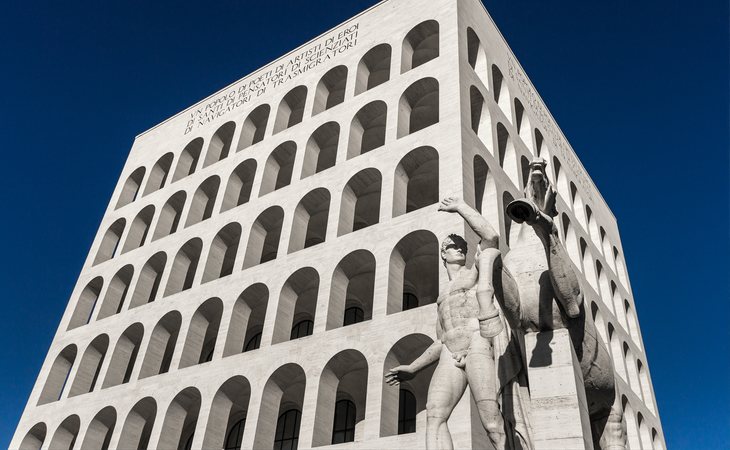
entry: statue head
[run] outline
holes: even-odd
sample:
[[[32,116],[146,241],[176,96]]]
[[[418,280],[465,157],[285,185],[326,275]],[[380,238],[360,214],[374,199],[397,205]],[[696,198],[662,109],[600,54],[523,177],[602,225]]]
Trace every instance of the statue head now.
[[[468,250],[468,245],[464,238],[456,234],[450,234],[442,241],[441,248],[441,257],[444,264],[458,264],[465,265],[466,261],[466,254]]]
[[[544,159],[539,157],[532,160],[529,166],[528,178],[524,193],[526,198],[531,201],[544,213],[552,217],[557,216],[557,211],[555,211],[554,198],[547,198],[549,193],[552,189],[546,170],[547,163]]]

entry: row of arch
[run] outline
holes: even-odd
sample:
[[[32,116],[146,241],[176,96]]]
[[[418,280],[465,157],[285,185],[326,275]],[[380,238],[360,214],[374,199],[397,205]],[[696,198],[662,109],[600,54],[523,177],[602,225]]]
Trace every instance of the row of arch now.
[[[235,134],[239,135],[236,151],[240,151],[263,140],[269,125],[271,107],[266,103],[254,108],[245,118],[238,133],[234,122],[227,122],[213,134],[202,162],[202,167],[207,167],[229,156]],[[428,20],[417,25],[406,34],[402,44],[401,74],[439,56],[439,24],[434,20]],[[141,188],[147,171],[143,166],[135,169],[124,184],[116,205],[119,208],[133,202],[140,195],[146,195],[161,189],[166,183],[172,169],[174,155],[170,152],[161,157],[151,168],[143,192]],[[389,44],[379,44],[366,52],[357,65],[354,94],[358,95],[390,80],[392,48]],[[315,88],[312,103],[312,116],[344,102],[349,68],[341,64],[331,69],[322,76]],[[415,83],[405,91],[399,104],[400,109],[398,131],[399,138],[426,126],[421,115],[422,108],[417,104],[426,90],[430,97],[434,97],[433,89],[434,79],[421,83]],[[272,126],[273,135],[302,122],[308,94],[307,86],[300,85],[290,90],[280,101]],[[204,139],[198,136],[183,149],[171,178],[172,183],[195,172],[203,153]],[[361,110],[353,121],[353,133],[357,130],[356,121],[369,123],[373,126],[384,128],[384,105],[377,104],[367,110]],[[438,103],[438,92],[436,87],[435,98],[426,99]],[[326,159],[322,164],[335,163]],[[410,111],[417,117],[411,117]]]

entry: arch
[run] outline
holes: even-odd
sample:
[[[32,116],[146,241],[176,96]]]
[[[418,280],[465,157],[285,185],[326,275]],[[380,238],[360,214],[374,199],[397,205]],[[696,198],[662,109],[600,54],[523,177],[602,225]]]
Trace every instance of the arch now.
[[[123,449],[130,449],[147,450],[151,433],[157,414],[157,405],[155,400],[151,397],[145,397],[134,405],[127,416],[121,431],[118,443],[118,448]]]
[[[142,246],[146,240],[155,211],[154,205],[149,205],[142,209],[131,223],[122,251],[124,253],[133,250]]]
[[[432,147],[423,146],[411,151],[402,158],[395,170],[394,181],[393,218],[439,202],[439,153]]]
[[[514,100],[515,116],[515,124],[517,129],[518,135],[530,152],[534,154],[534,147],[532,139],[532,127],[528,116],[523,105],[519,99],[515,98]]]
[[[352,176],[345,186],[342,193],[338,231],[339,236],[379,223],[382,181],[381,173],[376,168],[367,168]]]
[[[640,335],[638,327],[638,321],[635,314],[634,310],[628,300],[624,299],[624,308],[626,317],[626,321],[628,325],[628,331],[632,339],[638,347],[640,345],[641,341]]]
[[[236,126],[233,121],[229,121],[218,128],[212,137],[208,145],[208,148],[204,162],[203,167],[206,167],[226,158],[229,153]]]
[[[592,210],[587,204],[585,207],[585,214],[587,221],[589,234],[593,242],[598,249],[603,250],[601,243],[601,231],[600,231],[596,220]]]
[[[366,405],[368,373],[368,363],[364,355],[356,350],[349,349],[339,352],[328,361],[320,376],[315,413],[312,447],[315,447],[346,442],[351,442],[362,439]],[[344,400],[351,402],[355,413],[353,418],[346,417],[354,411],[338,411],[337,404]],[[352,429],[346,425],[347,419],[353,420]]]
[[[641,449],[639,433],[637,425],[636,416],[633,409],[626,396],[622,396],[622,402],[624,417],[627,427],[627,441],[629,449]]]
[[[168,372],[172,361],[182,321],[182,315],[177,311],[171,311],[166,314],[159,320],[153,329],[146,352],[145,353],[139,375],[139,380],[147,377]]]
[[[286,141],[275,148],[267,159],[263,174],[259,193],[259,197],[289,185],[291,181],[297,146],[293,141]]]
[[[151,170],[147,181],[143,195],[148,195],[164,187],[166,181],[167,181],[174,157],[173,152],[168,152],[157,161]]]
[[[124,265],[115,275],[112,279],[109,284],[98,314],[97,319],[98,320],[120,313],[124,306],[125,301],[127,297],[132,278],[134,273],[134,269],[132,265]]]
[[[655,428],[652,428],[652,449],[655,450],[666,450],[666,447],[662,439],[659,434]]]
[[[299,364],[289,363],[278,368],[269,378],[263,388],[261,404],[254,441],[253,448],[273,448],[277,429],[277,419],[290,410],[296,410],[301,415],[306,384],[306,374]],[[298,434],[298,420],[293,427]],[[296,441],[292,447],[280,447],[283,448],[296,448]]]
[[[196,170],[204,142],[202,138],[199,137],[194,139],[189,143],[186,146],[181,153],[173,176],[172,183],[193,174]]]
[[[130,303],[129,309],[144,305],[155,301],[157,297],[167,259],[165,252],[158,252],[151,257],[145,264],[139,274],[135,288]]]
[[[516,152],[508,131],[502,123],[497,123],[497,138],[499,162],[502,168],[510,179],[516,186],[520,186],[517,162],[517,157]]]
[[[202,283],[204,283],[230,275],[233,271],[242,231],[241,225],[236,222],[232,222],[223,227],[216,235],[211,243],[206,264],[202,278]]]
[[[177,231],[181,218],[184,205],[186,201],[187,195],[185,191],[179,191],[171,196],[162,208],[157,223],[152,239],[152,242],[156,240],[174,233]]]
[[[118,209],[135,201],[138,195],[146,170],[144,167],[139,167],[132,172],[125,182],[119,195],[115,209]]]
[[[614,311],[620,324],[629,333],[629,328],[625,308],[624,302],[618,289],[616,284],[612,280],[610,283],[612,295]]]
[[[115,256],[127,221],[123,218],[120,218],[115,221],[107,230],[102,239],[97,252],[93,265],[96,265],[111,259]]]
[[[588,229],[585,213],[584,205],[581,197],[576,186],[572,181],[569,184],[570,187],[572,206],[575,217],[578,223],[586,230]]]
[[[418,131],[439,122],[439,82],[434,78],[428,77],[419,80],[411,84],[404,92],[399,100],[398,121],[398,138],[402,137]]]
[[[467,58],[469,64],[483,83],[485,87],[488,86],[488,74],[487,55],[477,35],[471,27],[467,27],[466,36],[467,34]]]
[[[117,419],[117,414],[115,408],[108,406],[98,412],[94,417],[88,427],[80,450],[108,450]]]
[[[362,107],[355,115],[351,123],[350,130],[347,153],[347,160],[385,145],[387,114],[387,106],[385,102],[378,100],[369,103]]]
[[[656,408],[652,394],[651,383],[648,373],[643,364],[641,360],[637,359],[636,364],[639,379],[641,387],[641,391],[644,401],[648,407],[651,412],[656,413]]]
[[[323,75],[318,84],[315,92],[313,110],[312,114],[316,115],[341,103],[344,101],[348,71],[346,65],[340,65],[331,69]]]
[[[242,150],[263,140],[265,135],[266,130],[271,107],[267,104],[262,104],[252,110],[243,122],[239,139],[237,151]]]
[[[359,308],[362,312],[362,320],[368,320],[372,319],[376,261],[375,256],[370,252],[362,249],[353,251],[344,257],[338,264],[333,273],[331,284],[329,303],[327,310],[326,330],[330,330],[346,325],[345,312],[350,308]]]
[[[45,440],[47,432],[47,428],[45,423],[41,422],[36,424],[28,431],[23,439],[20,444],[19,450],[40,450]]]
[[[624,381],[628,382],[626,367],[625,363],[624,363],[622,347],[614,328],[613,324],[609,322],[608,327],[608,333],[611,352],[614,367],[616,372]]]
[[[522,155],[520,158],[521,177],[522,181],[520,187],[524,190],[526,187],[529,180],[530,162],[526,156]]]
[[[637,415],[637,419],[638,423],[640,440],[643,448],[648,450],[653,448],[653,444],[651,434],[643,415],[639,412]]]
[[[70,450],[74,447],[80,428],[80,417],[74,414],[63,420],[54,433],[48,447],[50,449],[57,450],[66,449]]]
[[[278,304],[278,309],[273,332],[272,345],[292,339],[294,327],[302,321],[315,321],[316,310],[319,287],[319,273],[311,267],[304,267],[293,273],[284,284],[281,291]]]
[[[327,230],[327,224],[330,206],[330,194],[328,190],[324,188],[318,188],[311,191],[304,196],[295,209],[293,217],[292,231],[290,239],[288,252],[290,253],[319,244],[325,241]]]
[[[103,361],[109,346],[109,339],[106,334],[102,334],[91,341],[91,342],[81,357],[75,377],[71,385],[68,396],[70,397],[86,393],[93,391],[96,385]]]
[[[602,338],[603,342],[608,342],[608,338],[607,333],[605,322],[603,316],[599,307],[595,302],[591,302],[591,310],[592,316],[594,323],[599,335]]]
[[[75,308],[68,325],[67,330],[69,330],[88,324],[90,320],[94,310],[104,283],[102,277],[97,276],[88,283],[79,296]]]
[[[259,264],[275,259],[277,255],[284,214],[283,209],[278,206],[272,206],[261,213],[254,222],[251,229],[244,259],[243,269],[249,268]]]
[[[627,288],[629,287],[628,281],[628,277],[625,263],[617,248],[613,246],[613,255],[616,268],[617,275],[621,283]]]
[[[181,450],[186,447],[186,443],[192,440],[196,427],[201,404],[201,395],[198,389],[191,387],[187,387],[175,396],[168,408],[162,425],[159,442],[157,444],[157,448],[164,449],[177,449]]]
[[[212,360],[217,341],[223,309],[223,302],[218,298],[212,298],[207,300],[196,310],[191,319],[188,330],[179,365],[180,369],[207,362]]]
[[[213,398],[203,441],[202,448],[217,449],[224,448],[228,450],[236,449],[240,450],[243,433],[251,394],[251,386],[246,378],[239,375],[229,379],[218,389]],[[230,435],[235,430],[235,436]],[[243,427],[238,425],[242,423]]]
[[[357,70],[355,88],[355,96],[362,93],[388,81],[390,77],[391,61],[391,46],[387,44],[379,44],[365,53],[358,63]]]
[[[570,220],[566,214],[562,212],[561,217],[563,232],[563,236],[565,245],[569,256],[578,270],[582,272],[582,260],[578,240]]]
[[[144,333],[144,326],[140,323],[136,323],[129,326],[122,334],[117,342],[108,367],[105,378],[102,385],[102,389],[122,384],[129,382],[139,353],[141,343]]]
[[[589,284],[594,290],[598,290],[597,282],[596,267],[596,262],[592,255],[592,253],[585,240],[581,237],[579,241],[584,272],[584,275]]]
[[[600,261],[595,261],[598,280],[598,289],[602,303],[612,308],[613,310],[613,305],[612,300],[613,296],[611,290],[610,284],[605,271]]]
[[[507,214],[503,214],[504,226],[504,240],[505,244],[509,246],[514,240],[518,235],[521,228],[522,227],[518,225],[513,228],[514,222],[511,217]],[[503,210],[515,199],[509,191],[504,191],[502,196],[502,200]]]
[[[415,406],[416,420],[416,428],[421,429],[425,426],[425,412],[428,389],[436,364],[432,364],[417,374],[413,379],[401,382],[399,386],[391,386],[382,381],[382,397],[380,419],[380,436],[384,437],[399,434],[399,416],[404,415],[405,411],[401,411],[401,406],[407,406],[399,404],[400,390],[405,389],[415,396],[416,402]],[[383,380],[386,373],[391,369],[399,365],[410,364],[434,342],[431,338],[422,334],[411,334],[402,338],[391,347],[386,356],[382,370]]]
[[[54,402],[60,399],[62,395],[77,354],[77,349],[76,345],[72,344],[66,347],[58,354],[51,367],[47,376],[46,381],[40,394],[37,405],[41,405]]]
[[[184,244],[178,252],[172,264],[165,291],[164,296],[168,296],[191,288],[194,281],[195,275],[199,261],[202,248],[202,241],[198,238],[193,238]]]
[[[220,178],[217,176],[211,176],[201,183],[192,198],[185,226],[188,227],[210,218],[212,215],[220,184]]]
[[[480,155],[475,155],[473,159],[473,169],[475,196],[475,207],[480,213],[490,223],[494,230],[498,232],[499,228],[500,215],[499,200],[496,188],[496,184],[492,172],[484,159]]]
[[[223,352],[224,357],[255,349],[260,346],[260,337],[263,329],[269,297],[269,291],[266,285],[262,283],[255,283],[244,290],[238,298],[233,307],[230,322]],[[254,339],[258,336],[258,340]]]
[[[246,203],[250,200],[251,193],[257,166],[256,160],[252,159],[248,159],[237,166],[231,174],[229,178],[222,202],[221,213]]]
[[[561,164],[557,157],[553,156],[553,165],[555,173],[556,187],[558,194],[562,197],[564,201],[572,206],[570,191],[570,186],[569,188],[567,177],[564,170],[561,170],[562,168]]]
[[[434,20],[427,20],[415,26],[408,32],[403,41],[402,46],[401,73],[404,73],[421,65],[439,56],[439,23]]]
[[[274,125],[273,133],[275,134],[293,126],[301,122],[303,117],[307,94],[307,87],[300,85],[289,91],[282,99],[279,105]]]
[[[493,153],[493,140],[491,116],[486,101],[478,88],[474,86],[470,86],[470,105],[471,127],[474,132],[480,139],[490,153]]]
[[[492,84],[493,82],[492,90],[495,101],[504,114],[508,121],[512,121],[511,104],[511,97],[507,83],[504,82],[504,78],[501,71],[494,63],[492,66]]]
[[[611,258],[612,252],[612,246],[605,230],[603,227],[599,227],[600,244],[599,246],[602,250],[604,257],[606,261],[613,270],[615,274],[617,270],[615,265],[615,261]]]
[[[431,231],[419,230],[410,233],[404,237],[397,243],[390,256],[389,265],[389,274],[387,314],[392,314],[404,310],[404,303],[407,297],[414,296],[417,306],[423,306],[435,302],[438,296],[439,280],[439,245],[436,237]]]
[[[305,150],[301,175],[302,179],[330,168],[335,165],[340,134],[340,126],[337,122],[331,121],[322,125],[315,130],[308,141]]]
[[[546,142],[542,133],[536,128],[534,130],[535,147],[537,156],[542,158],[549,163],[552,159],[549,148]],[[547,175],[550,180],[555,186],[556,180],[553,176],[552,171],[547,170]]]

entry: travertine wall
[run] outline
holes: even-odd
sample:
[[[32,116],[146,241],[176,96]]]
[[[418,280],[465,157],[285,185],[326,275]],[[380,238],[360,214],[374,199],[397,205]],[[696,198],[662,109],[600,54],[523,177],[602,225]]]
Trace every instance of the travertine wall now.
[[[451,193],[462,195],[501,231],[503,252],[509,249],[510,222],[503,213],[504,205],[523,190],[525,162],[536,156],[545,158],[558,191],[561,229],[601,335],[610,346],[624,399],[631,448],[663,448],[663,438],[614,218],[499,33],[479,2],[388,0],[377,5],[137,137],[11,444],[13,448],[68,448],[129,447],[147,439],[150,448],[221,447],[234,424],[245,417],[241,447],[272,447],[278,415],[291,408],[301,412],[300,448],[331,444],[335,400],[348,399],[357,408],[354,441],[343,447],[420,448],[424,443],[425,397],[431,372],[422,373],[406,387],[416,396],[416,433],[398,435],[398,390],[383,383],[383,373],[396,364],[409,362],[435,338],[435,296],[447,277],[438,260],[438,244],[445,235],[466,230],[458,217],[436,212],[436,201]],[[457,447],[488,446],[466,395],[449,421]],[[362,309],[365,321],[342,327],[344,310],[354,305]],[[310,336],[290,340],[291,328],[304,319],[314,322]],[[419,307],[402,311],[403,293],[417,296]]]

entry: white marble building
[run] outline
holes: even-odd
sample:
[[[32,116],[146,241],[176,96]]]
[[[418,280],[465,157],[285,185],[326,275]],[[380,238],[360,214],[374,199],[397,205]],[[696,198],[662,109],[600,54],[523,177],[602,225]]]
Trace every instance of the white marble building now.
[[[613,358],[631,449],[663,449],[664,440],[620,241],[618,223],[479,0],[385,0],[137,137],[10,446],[23,449],[172,448],[304,448],[336,445],[340,448],[423,448],[426,393],[432,368],[399,388],[385,385],[382,375],[394,365],[411,362],[435,338],[436,296],[447,277],[439,259],[439,242],[446,234],[467,232],[460,216],[436,212],[437,200],[454,192],[480,211],[500,233],[502,252],[508,251],[511,220],[503,214],[505,203],[521,195],[527,163],[536,155],[547,160],[552,182],[557,186],[560,232],[581,279],[587,305]],[[467,394],[449,420],[457,448],[490,447]]]

